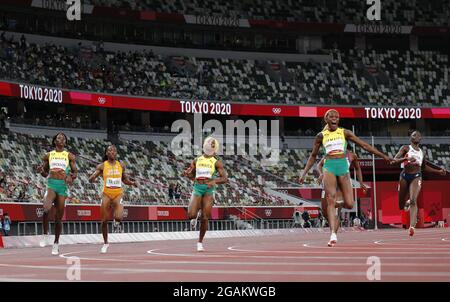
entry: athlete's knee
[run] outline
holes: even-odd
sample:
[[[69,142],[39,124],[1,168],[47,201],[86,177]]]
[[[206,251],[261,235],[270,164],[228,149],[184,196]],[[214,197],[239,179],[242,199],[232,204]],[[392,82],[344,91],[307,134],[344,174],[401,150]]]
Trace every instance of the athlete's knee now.
[[[336,200],[336,193],[328,193],[327,195],[326,193],[326,198],[327,204],[334,204]]]
[[[197,212],[193,210],[189,210],[188,213],[188,218],[191,219],[195,219],[197,216]]]
[[[209,220],[211,219],[211,213],[206,211],[202,211],[202,214],[200,219],[204,219]]]
[[[62,219],[64,215],[64,213],[59,211],[56,211],[55,216],[55,222],[58,221],[60,222]]]
[[[44,214],[48,214],[50,211],[52,207],[52,203],[44,202],[43,208],[44,210]]]
[[[410,204],[411,206],[415,206],[417,203],[417,202],[416,198],[411,198],[410,200]]]
[[[353,204],[354,204],[353,200],[349,201],[344,201],[343,207],[346,209],[351,209],[353,208]]]

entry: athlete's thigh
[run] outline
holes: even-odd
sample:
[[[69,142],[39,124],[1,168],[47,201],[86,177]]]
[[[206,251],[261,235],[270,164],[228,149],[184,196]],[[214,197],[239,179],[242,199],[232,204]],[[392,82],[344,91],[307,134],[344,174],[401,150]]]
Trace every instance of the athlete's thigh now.
[[[113,210],[115,220],[116,219],[120,219],[120,221],[123,217],[123,206],[122,202],[123,194],[121,194],[117,196],[111,201],[111,203]]]
[[[53,204],[53,203],[56,199],[56,195],[57,196],[54,190],[50,188],[47,188],[47,190],[44,196],[43,205],[45,211],[48,212],[51,208]]]
[[[205,194],[202,199],[202,218],[210,219],[211,217],[211,213],[214,201],[214,196],[209,194]]]
[[[325,193],[325,199],[326,197],[327,201],[330,196],[334,198],[336,197],[336,186],[337,182],[336,177],[334,174],[328,172],[324,172],[323,182]]]
[[[402,177],[400,177],[398,190],[399,194],[398,195],[398,199],[399,209],[402,210],[404,209],[405,205],[409,195],[408,184],[408,182]]]
[[[338,178],[337,179],[340,191],[341,192],[344,203],[349,206],[354,204],[353,203],[353,196],[351,183],[349,175],[349,173],[346,174],[341,176],[336,177]]]
[[[65,204],[66,196],[62,196],[58,195],[56,198],[55,203],[56,213],[55,215],[56,219],[60,220],[64,216]]]
[[[191,199],[189,204],[188,207],[188,212],[189,216],[193,218],[196,217],[197,213],[200,209],[201,208],[202,196],[195,195],[192,193]]]
[[[111,201],[110,197],[105,194],[102,194],[101,209],[101,217],[102,221],[107,221],[109,216],[109,212],[111,205]]]
[[[421,177],[416,177],[411,183],[409,187],[410,199],[411,201],[415,201],[417,204],[417,200],[420,193],[422,184],[422,180]]]

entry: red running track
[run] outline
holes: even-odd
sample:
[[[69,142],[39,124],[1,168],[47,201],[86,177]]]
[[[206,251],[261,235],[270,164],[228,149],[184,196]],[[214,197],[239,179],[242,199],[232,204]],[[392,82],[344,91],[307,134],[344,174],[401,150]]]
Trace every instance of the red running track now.
[[[143,243],[111,244],[107,254],[100,254],[101,245],[72,245],[60,246],[60,256],[51,256],[51,247],[0,250],[0,281],[66,281],[67,270],[73,263],[66,258],[73,256],[79,257],[81,265],[81,281],[165,281],[169,282],[190,281],[198,282],[207,281],[226,281],[230,282],[253,281],[268,281],[272,282],[285,281],[368,281],[367,272],[369,268],[368,257],[375,256],[380,258],[381,281],[450,281],[450,231],[446,229],[419,229],[411,239],[404,230],[393,230],[358,232],[347,232],[338,234],[339,241],[336,247],[330,249],[326,245],[329,235],[325,233],[312,233],[277,235],[240,238],[204,239],[205,253],[197,253],[195,240],[157,241]]]

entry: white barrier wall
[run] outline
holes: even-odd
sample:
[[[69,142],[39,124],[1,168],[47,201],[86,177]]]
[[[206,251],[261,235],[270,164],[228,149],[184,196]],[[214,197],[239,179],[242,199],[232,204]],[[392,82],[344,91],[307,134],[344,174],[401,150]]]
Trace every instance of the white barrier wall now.
[[[142,233],[108,234],[108,241],[111,243],[128,243],[152,241],[175,240],[193,240],[198,238],[198,231],[188,231],[184,232],[164,232]],[[220,238],[243,237],[268,236],[295,233],[328,233],[328,229],[317,228],[303,229],[295,228],[297,229],[281,229],[259,230],[243,230],[221,231],[210,231],[206,233],[205,238]],[[4,248],[16,248],[39,247],[39,241],[43,238],[41,234],[37,236],[19,236],[3,237]],[[87,244],[103,244],[102,234],[89,234],[87,235],[62,235],[60,238],[60,245]],[[364,229],[354,228],[342,228],[341,232],[356,231],[365,231]]]

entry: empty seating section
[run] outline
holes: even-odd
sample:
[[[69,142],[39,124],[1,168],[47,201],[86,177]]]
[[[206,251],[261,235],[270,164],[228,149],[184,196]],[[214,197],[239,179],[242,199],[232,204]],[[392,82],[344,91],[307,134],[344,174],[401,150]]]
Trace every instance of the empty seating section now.
[[[188,204],[192,187],[192,181],[182,176],[182,172],[186,169],[194,157],[176,157],[165,143],[159,142],[125,142],[118,145],[119,159],[123,159],[127,171],[131,177],[136,179],[141,183],[139,188],[125,186],[125,192],[124,203],[129,204]],[[45,152],[51,149],[49,137],[31,136],[11,133],[1,135],[0,162],[1,169],[17,186],[26,185],[29,189],[28,195],[32,201],[41,201],[45,190],[45,179],[35,172],[36,168]],[[223,158],[226,169],[230,175],[230,182],[224,186],[219,186],[216,195],[216,204],[231,205],[281,205],[286,204],[279,198],[270,196],[263,191],[266,184],[258,182],[251,167],[248,163],[240,163],[230,158]],[[101,199],[102,180],[98,180],[93,184],[88,183],[88,178],[95,170],[96,165],[101,162],[106,146],[110,143],[99,140],[84,140],[70,137],[67,149],[77,155],[78,178],[70,189],[69,201],[97,204]],[[181,186],[181,200],[168,200],[168,189],[169,183],[175,183]],[[5,191],[1,194],[6,195]]]
[[[155,55],[150,51],[130,52],[105,52],[79,47],[70,49],[54,45],[31,45],[24,50],[17,43],[3,42],[0,46],[0,78],[28,83],[83,90],[134,95],[220,101],[297,104],[340,104],[389,106],[393,105],[416,106],[450,106],[449,65],[448,56],[437,52],[419,51],[329,50],[332,59],[330,63],[308,62],[279,62],[248,60],[216,59],[196,57],[170,56]]]
[[[118,145],[119,158],[122,159],[130,176],[140,182],[140,188],[125,186],[124,203],[129,204],[188,204],[193,183],[181,174],[194,157],[176,157],[169,149],[167,143],[150,141],[146,142],[128,141]],[[223,186],[219,186],[216,195],[216,205],[283,205],[287,202],[265,193],[265,188],[297,186],[298,177],[305,164],[310,153],[309,149],[282,150],[278,165],[270,166],[261,165],[261,156],[223,156],[222,160],[229,175],[229,183]],[[25,185],[28,199],[32,201],[40,201],[45,191],[45,179],[36,173],[36,168],[45,152],[51,149],[49,137],[11,134],[1,134],[0,149],[0,170],[8,176],[7,184],[0,192],[1,199],[7,197],[8,185],[12,183],[18,186]],[[78,178],[70,189],[69,202],[78,202],[98,204],[101,199],[102,180],[92,184],[88,182],[89,175],[95,171],[95,167],[101,160],[108,142],[99,140],[87,140],[69,137],[68,150],[77,155]],[[438,144],[436,145],[422,145],[428,161],[450,170],[450,149],[448,144]],[[168,200],[168,189],[170,182],[181,186],[181,200]],[[375,145],[378,149],[392,157],[396,155],[401,145]],[[306,179],[305,186],[315,186],[317,174],[313,169]],[[357,153],[360,158],[372,158],[370,154],[358,147]],[[18,192],[12,192],[10,197],[17,197]]]
[[[0,78],[65,88],[124,94],[208,100],[281,103],[294,104],[312,104],[325,103],[361,105],[366,104],[385,106],[395,105],[414,106],[450,106],[450,100],[448,56],[437,52],[425,51],[394,51],[377,52],[369,50],[330,51],[332,58],[331,63],[320,63],[312,61],[303,63],[242,60],[155,56],[150,52],[120,52],[114,53],[94,52],[89,56],[84,55],[82,49],[69,49],[54,45],[39,46],[33,45],[24,51],[15,43],[3,42],[0,51]]]

